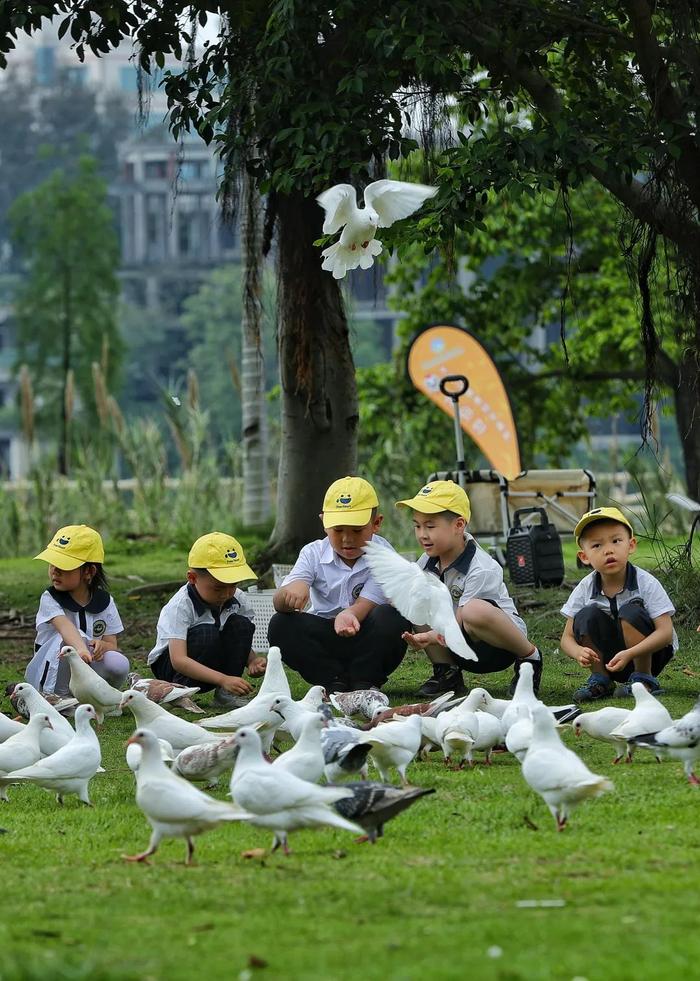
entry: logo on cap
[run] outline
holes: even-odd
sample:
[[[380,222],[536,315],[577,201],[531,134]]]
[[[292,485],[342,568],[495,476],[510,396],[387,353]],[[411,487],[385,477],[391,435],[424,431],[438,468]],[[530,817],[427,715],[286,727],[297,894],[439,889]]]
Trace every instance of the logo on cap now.
[[[67,546],[70,542],[71,538],[64,535],[59,538],[55,540],[54,544],[57,546],[63,547]]]
[[[423,495],[427,495],[431,493],[433,489],[430,485],[426,485],[421,489],[420,494]]]
[[[343,506],[349,506],[352,502],[352,496],[348,494],[340,495],[336,500],[336,504]]]
[[[238,558],[238,554],[233,548],[224,554],[225,559],[232,561]]]

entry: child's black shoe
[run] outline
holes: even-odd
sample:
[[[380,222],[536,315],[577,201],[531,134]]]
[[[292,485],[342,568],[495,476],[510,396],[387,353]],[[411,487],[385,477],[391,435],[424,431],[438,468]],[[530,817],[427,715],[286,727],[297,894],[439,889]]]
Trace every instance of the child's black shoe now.
[[[446,664],[434,664],[433,669],[433,675],[419,688],[417,693],[420,697],[429,698],[451,691],[456,695],[462,695],[466,690],[461,671],[457,666]]]

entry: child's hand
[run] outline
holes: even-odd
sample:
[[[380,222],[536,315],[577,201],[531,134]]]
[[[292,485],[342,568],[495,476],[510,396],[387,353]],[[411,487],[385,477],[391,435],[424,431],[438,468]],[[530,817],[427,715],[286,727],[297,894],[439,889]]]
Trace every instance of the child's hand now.
[[[93,656],[87,648],[82,650],[77,650],[80,657],[85,663],[89,664],[94,660]]]
[[[335,617],[334,624],[336,635],[343,637],[348,637],[356,635],[360,630],[360,622],[354,614],[347,610],[343,610]]]
[[[429,645],[437,644],[441,646],[445,646],[444,639],[433,630],[417,633],[403,632],[402,637],[413,649],[426,649]]]
[[[614,655],[614,656],[606,665],[607,672],[616,672],[621,670],[626,667],[633,658],[633,656],[628,650],[623,650]]]
[[[252,692],[253,688],[247,681],[240,677],[234,676],[223,676],[220,687],[233,694],[242,695],[246,695]]]
[[[252,677],[259,677],[265,673],[267,662],[266,658],[261,656],[251,658],[247,665],[247,672]]]
[[[594,649],[583,647],[579,647],[576,659],[581,666],[588,667],[600,662],[599,656]]]
[[[277,595],[279,603],[289,612],[296,611],[302,612],[307,603],[309,598],[309,588],[307,583],[298,581],[280,588]]]
[[[106,643],[102,640],[92,640],[89,645],[92,655],[92,660],[101,660],[103,657],[106,651],[110,649]]]

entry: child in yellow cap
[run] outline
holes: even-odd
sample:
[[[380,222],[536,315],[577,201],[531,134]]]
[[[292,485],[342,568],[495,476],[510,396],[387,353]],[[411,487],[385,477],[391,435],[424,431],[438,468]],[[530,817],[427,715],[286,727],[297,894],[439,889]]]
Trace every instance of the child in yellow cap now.
[[[82,659],[114,687],[120,688],[125,681],[130,668],[128,659],[117,649],[117,635],[124,630],[115,602],[109,593],[104,566],[104,548],[100,534],[87,525],[71,525],[59,529],[45,549],[34,558],[47,562],[51,587],[42,594],[36,619],[35,653],[25,672],[25,679],[41,692],[62,695],[69,694],[70,670],[68,660],[58,658],[62,646],[73,646]]]
[[[628,682],[623,691],[627,694],[632,683],[639,680],[653,694],[662,691],[657,676],[673,656],[678,644],[672,620],[675,609],[665,590],[654,576],[628,561],[636,548],[633,525],[617,507],[603,507],[590,510],[579,520],[574,533],[579,549],[578,558],[592,570],[574,589],[561,611],[567,619],[560,645],[562,652],[590,671],[589,679],[573,693],[574,702],[582,703],[612,696],[616,691],[616,682]]]
[[[215,689],[214,702],[219,708],[233,708],[242,704],[241,696],[249,695],[253,688],[242,676],[245,669],[251,678],[264,674],[267,659],[255,655],[251,648],[254,631],[254,612],[244,593],[236,588],[239,583],[258,578],[247,563],[241,544],[234,538],[219,531],[198,538],[189,551],[187,581],[162,608],[158,619],[156,644],[147,657],[155,678],[180,684],[198,686],[203,693]]]
[[[514,691],[521,663],[527,661],[532,664],[534,689],[538,692],[542,670],[541,653],[527,637],[527,628],[505,586],[501,566],[478,545],[467,529],[471,514],[470,503],[466,492],[455,482],[449,480],[428,482],[413,498],[397,502],[397,506],[412,510],[416,539],[425,552],[417,562],[424,570],[437,576],[447,585],[451,594],[456,618],[469,644],[478,657],[478,661],[464,660],[441,644],[435,631],[422,629],[405,635],[411,646],[424,649],[433,665],[433,674],[418,691],[421,697],[431,698],[440,693],[452,690],[458,693],[464,691],[462,669],[478,673],[500,672],[511,665],[515,668],[510,690]]]
[[[363,551],[364,544],[371,540],[391,549],[390,544],[378,534],[383,519],[375,489],[363,477],[347,476],[333,482],[326,492],[320,516],[327,536],[303,547],[294,566],[272,598],[277,613],[271,619],[268,630],[269,643],[280,647],[284,662],[296,670],[311,684],[321,684],[329,691],[346,691],[381,686],[400,663],[406,651],[406,643],[401,637],[409,624],[388,602],[381,589],[372,578]]]

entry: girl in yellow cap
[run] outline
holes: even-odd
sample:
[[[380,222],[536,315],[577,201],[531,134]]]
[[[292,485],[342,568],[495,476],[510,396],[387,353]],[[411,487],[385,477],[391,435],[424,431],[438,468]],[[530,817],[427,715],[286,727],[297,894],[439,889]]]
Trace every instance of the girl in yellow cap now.
[[[69,663],[58,656],[62,646],[73,646],[81,658],[114,687],[122,687],[130,668],[128,659],[117,650],[117,635],[124,630],[115,602],[109,593],[104,567],[104,549],[100,533],[85,525],[71,525],[59,529],[44,550],[34,558],[48,562],[50,587],[42,594],[36,619],[35,653],[25,672],[25,680],[44,693],[69,694]]]

